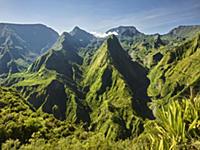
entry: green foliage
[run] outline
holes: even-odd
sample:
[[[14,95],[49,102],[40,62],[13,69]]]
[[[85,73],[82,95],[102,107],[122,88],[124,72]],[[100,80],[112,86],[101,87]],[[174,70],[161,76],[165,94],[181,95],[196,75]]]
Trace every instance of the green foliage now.
[[[46,140],[49,140],[55,138],[64,137],[70,134],[70,129],[65,123],[55,119],[53,116],[45,114],[44,113],[39,111],[35,112],[30,106],[25,103],[26,101],[18,94],[13,90],[12,89],[0,88],[0,108],[1,106],[0,113],[0,145],[6,141],[6,142],[3,146],[3,148],[7,149],[11,146],[18,147],[19,143],[24,144],[24,143],[28,143],[31,138],[42,138]]]
[[[200,117],[199,119],[200,107],[199,108],[200,97],[198,96],[194,98],[195,104],[190,99],[186,99],[173,101],[166,105],[159,108],[155,107],[153,108],[156,119],[152,121],[148,121],[146,122],[144,127],[145,129],[143,133],[137,138],[135,140],[136,145],[139,146],[139,149],[173,149],[198,149],[200,145],[199,146],[200,134]]]
[[[156,66],[150,71],[149,76],[151,83],[148,89],[148,94],[153,97],[151,98],[158,99],[156,98],[164,99],[168,99],[179,96],[184,95],[188,96],[190,86],[191,88],[192,86],[196,94],[199,90],[199,86],[198,86],[200,79],[200,65],[199,61],[200,53],[200,49],[199,45],[200,40],[199,35],[198,36],[191,40],[190,40],[179,46],[172,51],[166,54],[157,66]]]
[[[0,127],[1,135],[2,149],[24,149],[35,150],[39,148],[42,149],[75,149],[84,149],[88,150],[93,149],[115,149],[119,150],[126,149],[153,149],[151,150],[158,149],[162,150],[169,149],[199,149],[200,132],[200,121],[199,117],[200,109],[200,96],[197,96],[193,99],[185,99],[173,101],[162,107],[157,107],[154,105],[155,120],[145,120],[144,131],[138,136],[133,137],[129,139],[116,141],[105,137],[103,133],[98,131],[94,132],[85,130],[85,128],[72,126],[69,122],[61,122],[46,114],[31,111],[29,107],[23,103],[23,101],[19,100],[15,92],[7,89],[1,89],[1,95],[8,98],[5,102],[0,99],[2,108],[3,101],[5,104],[0,113],[2,120],[7,122],[6,127],[5,124]],[[113,122],[119,122],[118,118],[113,118]],[[22,108],[18,109],[17,103],[19,103]],[[8,108],[10,113],[11,114],[7,114]],[[19,130],[20,134],[15,132]],[[9,100],[10,95],[13,97]],[[11,99],[15,99],[16,98],[12,103]],[[109,132],[113,134],[113,130]],[[9,103],[6,105],[6,101]],[[23,130],[19,129],[23,127]],[[2,137],[4,138],[2,142]]]

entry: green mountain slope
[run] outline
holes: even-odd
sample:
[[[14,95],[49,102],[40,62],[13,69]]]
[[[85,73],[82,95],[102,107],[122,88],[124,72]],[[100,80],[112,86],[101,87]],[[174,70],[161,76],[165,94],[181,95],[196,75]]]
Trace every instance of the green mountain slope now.
[[[148,109],[147,104],[150,100],[146,93],[149,82],[146,76],[147,74],[145,69],[137,63],[132,62],[127,52],[124,51],[120,45],[118,39],[114,36],[109,37],[95,55],[89,66],[82,65],[83,59],[74,51],[69,49],[67,39],[63,34],[53,48],[48,51],[47,53],[40,57],[29,67],[28,71],[11,75],[3,84],[9,86],[11,85],[23,94],[23,95],[36,109],[53,114],[57,118],[63,120],[65,119],[76,123],[81,122],[86,123],[90,130],[95,131],[102,131],[105,136],[112,139],[125,138],[132,135],[133,132],[136,136],[140,131],[137,126],[141,126],[143,118],[151,118],[152,116],[151,111]]]
[[[78,122],[82,120],[84,122],[89,122],[89,117],[87,114],[87,108],[80,99],[83,95],[77,82],[81,80],[82,69],[81,71],[82,58],[75,52],[75,45],[68,44],[74,39],[67,33],[63,33],[60,37],[57,42],[52,48],[39,58],[30,66],[26,72],[19,73],[11,75],[5,82],[4,85],[9,86],[11,85],[17,88],[32,105],[37,109],[41,109],[46,112],[54,114],[56,118],[63,120],[66,119],[71,120],[74,122]]]
[[[54,70],[58,73],[63,74],[72,79],[73,79],[73,73],[78,73],[78,69],[77,72],[73,72],[75,68],[76,69],[77,69],[76,65],[81,65],[82,63],[82,58],[73,50],[77,49],[76,44],[77,43],[73,43],[73,40],[68,33],[65,33],[61,35],[57,42],[52,49],[51,49],[45,54],[38,59],[30,66],[29,71],[34,72],[38,71],[43,67],[44,67],[50,70]]]
[[[29,49],[26,48],[26,42],[19,37],[16,33],[7,27],[5,26],[2,31],[1,34],[1,38],[0,53],[1,73],[0,73],[1,75],[9,73],[9,72],[12,73],[19,71],[21,69],[23,69],[28,66],[28,63],[30,63],[32,58],[31,57],[31,56],[26,58],[26,56],[27,56],[31,53]],[[13,70],[13,66],[15,66],[14,68]]]
[[[159,34],[147,35],[138,31],[134,26],[119,26],[121,27],[114,28],[107,31],[107,33],[112,32],[118,35],[116,36],[119,38],[123,48],[127,51],[133,60],[134,61],[136,61],[141,64],[147,68],[151,68],[153,64],[154,66],[155,64],[154,59],[154,55],[161,51],[159,50],[166,46],[168,42],[163,40],[162,37],[163,36]]]
[[[12,60],[12,55],[8,52],[2,52],[0,56],[0,61],[1,59],[0,64],[0,73],[1,75],[5,73],[14,73],[19,71],[20,66],[17,66],[16,62]]]
[[[192,91],[193,89],[194,94],[198,93],[200,89],[199,87],[200,75],[200,64],[199,60],[200,54],[200,35],[199,35],[194,38],[173,49],[172,51],[168,52],[158,64],[157,66],[152,69],[149,75],[149,77],[151,81],[151,83],[148,89],[149,96],[152,96],[152,98],[157,99],[163,99],[167,100],[171,99],[175,97],[183,96],[187,96],[191,89]]]
[[[92,61],[91,64],[86,71],[85,76],[83,83],[85,85],[86,95],[86,100],[92,112],[91,115],[92,129],[101,131],[106,137],[113,138],[124,138],[131,135],[132,133],[137,134],[137,127],[132,126],[140,123],[138,116],[145,117],[150,117],[151,113],[147,107],[147,103],[149,99],[146,94],[146,90],[149,83],[148,79],[146,77],[146,73],[144,69],[137,63],[133,63],[128,55],[122,48],[119,43],[118,39],[113,35],[108,38],[97,52]]]
[[[162,55],[173,49],[175,47],[192,38],[200,32],[200,26],[198,25],[193,25],[189,26],[180,26],[171,30],[169,33],[162,35],[158,34],[148,35],[142,33],[138,31],[135,27],[123,26],[109,30],[117,33],[123,48],[128,52],[134,61],[136,61],[146,67],[150,69],[158,63],[162,57]],[[157,56],[159,56],[159,59],[156,59]]]

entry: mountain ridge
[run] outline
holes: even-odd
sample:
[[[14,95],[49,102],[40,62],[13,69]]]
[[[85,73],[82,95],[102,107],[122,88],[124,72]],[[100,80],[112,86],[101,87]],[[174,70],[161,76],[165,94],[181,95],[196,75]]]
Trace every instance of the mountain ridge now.
[[[131,26],[121,26],[117,27],[110,29],[107,31],[105,32],[108,33],[115,33],[113,32],[117,33],[117,36],[120,37],[131,37],[143,34],[144,33],[139,32],[136,28],[137,27]]]
[[[32,105],[37,109],[41,109],[45,112],[52,114],[58,119],[76,122],[83,122],[87,124],[91,130],[104,132],[105,136],[112,139],[125,138],[131,135],[130,133],[137,135],[140,131],[132,128],[130,123],[126,124],[128,117],[142,125],[142,118],[152,118],[151,112],[146,105],[149,99],[145,91],[149,83],[147,78],[145,69],[137,63],[133,63],[127,52],[124,51],[116,37],[113,35],[108,38],[97,52],[89,66],[83,67],[81,61],[79,65],[78,62],[74,61],[68,55],[72,53],[78,56],[75,51],[72,51],[67,49],[50,50],[45,54],[37,59],[25,74],[16,74],[16,78],[11,76],[7,82],[19,90]],[[101,107],[102,110],[106,110],[109,112],[108,119],[112,126],[104,126],[102,116],[104,112],[98,117],[96,107]],[[122,64],[125,64],[130,69],[128,74],[124,71]],[[99,56],[104,53],[104,54],[108,55],[102,59],[106,59],[105,63],[101,61]],[[118,122],[113,121],[113,117],[122,121]],[[110,98],[106,98],[106,95],[110,95],[110,94],[114,96]],[[115,129],[116,134],[108,133]],[[96,74],[98,75],[97,80],[93,80]],[[121,112],[124,107],[128,110],[124,112]],[[66,59],[66,64],[61,62]],[[100,122],[95,122],[97,117]],[[94,70],[88,72],[88,68]],[[102,80],[110,80],[108,83]],[[98,68],[102,65],[102,70]],[[134,75],[134,80],[130,78]],[[70,65],[71,69],[66,66]],[[58,67],[50,67],[58,65]],[[140,88],[136,87],[140,84]],[[125,93],[120,95],[117,93]],[[121,104],[121,108],[117,106]],[[127,113],[127,117],[123,116]],[[63,72],[65,67],[66,72]],[[73,74],[80,72],[80,74]],[[127,99],[125,101],[124,95]],[[121,58],[121,61],[117,60]],[[62,47],[65,48],[64,44]],[[62,44],[66,42],[61,42]],[[73,63],[77,65],[76,67]]]
[[[0,58],[0,63],[4,65],[5,67],[1,71],[1,75],[5,76],[9,74],[14,72],[21,71],[28,67],[28,66],[35,58],[48,49],[52,46],[57,39],[58,35],[58,33],[53,30],[54,29],[49,28],[44,25],[41,24],[31,25],[9,24],[3,23],[5,24],[0,24],[0,54],[3,59],[3,54],[9,54],[11,58],[6,60],[8,61],[2,60]],[[11,66],[9,64],[11,63],[16,67],[15,71],[11,71],[13,70]]]
[[[80,45],[83,47],[85,47],[93,41],[96,40],[96,37],[93,35],[82,29],[81,29],[77,26],[75,27],[74,28],[74,29],[68,33],[72,36],[72,37],[79,41]]]

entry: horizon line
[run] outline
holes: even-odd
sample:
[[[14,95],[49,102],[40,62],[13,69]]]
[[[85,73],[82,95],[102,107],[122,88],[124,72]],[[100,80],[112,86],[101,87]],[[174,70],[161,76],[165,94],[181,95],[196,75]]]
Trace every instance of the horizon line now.
[[[83,30],[89,33],[95,35],[92,33],[101,33],[101,34],[105,33],[109,30],[115,28],[122,27],[120,26],[125,27],[135,27],[137,31],[138,30],[141,33],[145,34],[146,35],[156,35],[154,34],[164,35],[168,33],[174,29],[179,28],[177,27],[188,26],[200,26],[200,24],[182,24],[172,27],[171,29],[164,33],[158,33],[160,32],[153,33],[149,33],[141,32],[143,31],[139,30],[138,29],[136,26],[132,25],[122,25],[114,26],[110,28],[103,32],[91,31],[89,31],[83,28],[78,25],[74,25],[73,28],[69,29],[70,30],[65,30],[60,32],[55,28],[45,23],[39,22],[31,23],[27,23],[11,22],[0,22],[0,24],[16,25],[40,25],[45,26],[55,31],[59,34],[59,37],[62,33],[67,32],[67,33],[71,32],[75,27],[78,27]]]

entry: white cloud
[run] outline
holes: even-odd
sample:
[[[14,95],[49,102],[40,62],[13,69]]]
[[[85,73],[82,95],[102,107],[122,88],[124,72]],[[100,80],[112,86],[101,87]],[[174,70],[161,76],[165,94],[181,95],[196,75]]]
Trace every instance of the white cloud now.
[[[113,35],[118,35],[118,33],[116,32],[110,32],[106,33],[100,32],[89,32],[92,34],[96,37],[100,38],[104,38],[110,35],[115,34]]]

